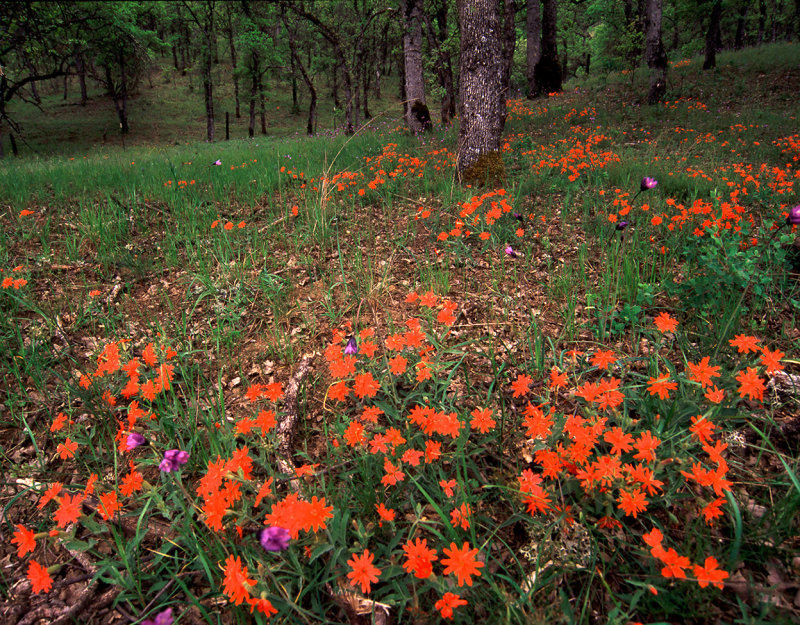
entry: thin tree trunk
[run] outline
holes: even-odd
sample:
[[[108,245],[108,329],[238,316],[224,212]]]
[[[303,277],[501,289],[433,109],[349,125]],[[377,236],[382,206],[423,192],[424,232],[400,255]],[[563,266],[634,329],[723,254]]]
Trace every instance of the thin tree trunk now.
[[[63,100],[67,100],[68,98],[68,84],[69,74],[65,72],[63,79]]]
[[[653,105],[659,102],[663,97],[666,91],[667,57],[662,44],[661,34],[662,14],[662,0],[646,0],[645,9],[645,41],[646,47],[645,54],[647,63],[650,70],[650,82],[647,100],[648,104]]]
[[[528,98],[536,97],[537,93],[535,78],[535,68],[541,56],[541,5],[540,0],[527,0],[526,29],[527,38],[526,59],[527,94]]]
[[[249,105],[249,124],[248,129],[249,137],[253,139],[255,132],[256,106],[258,95],[258,91],[260,68],[260,60],[257,53],[253,52],[251,59],[251,87]]]
[[[765,0],[759,0],[759,9],[758,32],[758,37],[757,41],[758,45],[763,43],[766,26],[767,9]]]
[[[737,27],[734,42],[734,49],[739,50],[744,47],[746,34],[746,20],[750,7],[749,3],[745,3],[740,6],[737,21]]]
[[[227,35],[229,44],[234,88],[235,104],[235,115],[237,119],[241,117],[239,89],[239,78],[237,72],[237,65],[238,63],[233,30],[233,19],[229,12],[227,30]]]
[[[334,62],[332,66],[332,90],[331,95],[334,101],[334,107],[339,108],[341,105],[339,96],[338,81],[338,62]]]
[[[447,2],[441,2],[436,9],[436,18],[438,29],[438,36],[434,28],[430,15],[426,12],[421,12],[426,27],[425,31],[430,50],[435,51],[435,68],[444,94],[440,106],[441,124],[446,127],[455,115],[456,98],[451,64],[449,56],[442,44],[446,38],[448,30],[447,21]]]
[[[260,104],[260,115],[261,135],[267,135],[266,114],[266,109],[264,89],[260,79],[259,80],[258,85]]]
[[[304,66],[297,52],[295,44],[294,34],[287,24],[285,24],[287,29],[290,51],[295,64],[301,75],[310,95],[310,101],[307,125],[307,135],[315,135],[317,100],[317,93],[313,83]]]
[[[371,74],[365,63],[362,67],[362,78],[363,112],[363,116],[365,120],[371,119],[372,116],[369,110],[368,101],[368,93],[371,81]]]
[[[499,0],[457,0],[458,15],[461,34],[460,57],[459,115],[460,121],[457,157],[457,171],[460,179],[465,183],[488,184],[497,183],[504,178],[503,162],[499,152],[500,140],[505,121],[506,111],[505,93],[507,86],[502,83],[504,72],[503,47],[504,35]]]
[[[707,70],[716,68],[716,53],[719,49],[721,36],[720,31],[720,24],[722,8],[722,0],[715,0],[711,13],[705,43],[705,58],[703,66],[703,70]]]

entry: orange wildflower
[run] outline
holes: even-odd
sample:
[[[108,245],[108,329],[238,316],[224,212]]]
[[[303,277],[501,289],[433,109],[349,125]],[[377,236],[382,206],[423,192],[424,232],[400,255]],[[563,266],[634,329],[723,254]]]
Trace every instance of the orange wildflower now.
[[[722,581],[730,575],[725,571],[718,569],[718,563],[714,557],[709,556],[706,559],[703,566],[695,565],[693,569],[694,574],[701,588],[705,588],[709,585],[713,585],[722,590],[724,586]]]
[[[34,560],[30,560],[27,576],[31,584],[32,591],[37,594],[41,591],[48,593],[52,586],[52,580],[47,569]]]
[[[669,332],[673,332],[678,325],[678,321],[666,312],[663,312],[654,318],[654,323],[660,332],[664,333]]]
[[[451,619],[453,615],[453,609],[463,605],[467,605],[468,602],[459,596],[449,592],[446,592],[441,599],[438,600],[435,604],[435,608],[440,611],[442,618],[447,619]]]
[[[12,543],[17,545],[17,554],[20,559],[27,553],[35,551],[36,544],[35,535],[33,531],[26,528],[22,525],[18,523],[12,539]]]
[[[377,582],[382,571],[373,565],[374,555],[365,549],[362,555],[354,555],[347,563],[352,569],[347,575],[352,586],[360,585],[363,594],[369,594],[372,583]]]
[[[465,584],[472,587],[472,575],[480,576],[479,569],[483,567],[484,563],[476,559],[478,554],[478,549],[470,549],[468,543],[465,541],[460,549],[455,543],[451,542],[450,546],[443,549],[443,553],[448,557],[441,560],[442,564],[446,566],[444,573],[446,575],[453,573],[456,575],[459,587]]]
[[[423,579],[428,578],[432,573],[432,563],[438,559],[436,553],[435,549],[428,548],[426,539],[415,538],[415,542],[407,541],[402,548],[405,553],[406,559],[402,566],[409,573],[413,573],[416,578]]]
[[[235,558],[231,555],[226,559],[224,573],[223,590],[228,597],[236,606],[250,600],[250,588],[256,584],[256,580],[248,578],[248,572],[247,567],[243,565],[239,556]]]
[[[763,400],[763,395],[765,388],[764,381],[759,377],[755,368],[747,367],[747,371],[741,371],[737,374],[736,379],[740,384],[739,393],[740,397],[745,398],[746,396],[751,399]]]

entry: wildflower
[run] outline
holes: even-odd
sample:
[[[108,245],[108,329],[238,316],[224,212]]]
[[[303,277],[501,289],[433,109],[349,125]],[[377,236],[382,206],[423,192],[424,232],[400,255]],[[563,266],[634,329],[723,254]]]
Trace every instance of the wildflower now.
[[[213,166],[220,166],[222,165],[222,161],[219,159],[212,163]]]
[[[747,371],[741,371],[737,374],[736,379],[740,384],[739,392],[741,399],[746,396],[750,399],[762,400],[765,387],[763,380],[759,377],[755,368],[747,367]]]
[[[666,312],[663,312],[654,318],[654,323],[658,329],[662,333],[674,331],[679,322]]]
[[[345,347],[344,352],[345,355],[354,355],[358,353],[358,345],[356,340],[354,336],[351,336],[348,341]]]
[[[440,611],[442,618],[447,619],[451,619],[453,614],[453,609],[459,606],[468,604],[468,602],[459,596],[449,592],[446,592],[441,599],[435,603],[435,608]]]
[[[701,588],[705,588],[710,584],[722,589],[723,585],[722,580],[730,576],[726,571],[718,569],[718,564],[715,558],[708,556],[703,566],[695,565],[693,569],[696,578]]]
[[[114,516],[115,513],[120,510],[121,506],[118,500],[116,491],[111,491],[99,495],[100,502],[100,506],[98,507],[98,511],[103,520],[107,520]]]
[[[640,191],[650,190],[656,187],[658,182],[655,178],[645,176],[642,180],[640,187]]]
[[[156,615],[154,619],[147,619],[143,621],[141,625],[172,625],[173,621],[172,608],[167,608],[161,612]]]
[[[19,524],[15,527],[17,528],[11,542],[17,545],[17,554],[19,558],[23,558],[26,553],[34,551],[36,544],[34,531],[26,529],[23,525]]]
[[[362,593],[369,594],[371,583],[379,581],[377,580],[382,571],[373,565],[374,556],[366,548],[360,556],[354,555],[347,563],[353,570],[346,575],[351,580],[350,584],[354,586],[360,585]]]
[[[427,579],[432,573],[432,563],[438,559],[436,553],[435,549],[428,548],[426,539],[415,538],[415,542],[407,541],[402,547],[406,557],[406,562],[403,563],[403,568],[409,573],[413,573],[418,579]]]
[[[446,566],[443,574],[448,575],[455,572],[459,586],[467,585],[472,586],[472,575],[480,576],[479,569],[483,567],[485,563],[475,560],[479,549],[469,549],[469,544],[465,541],[460,549],[455,543],[451,542],[450,547],[445,547],[442,552],[449,557],[442,559],[442,564]]]
[[[495,426],[496,422],[495,420],[491,418],[492,413],[492,409],[477,409],[477,408],[471,412],[472,419],[470,423],[470,427],[484,434],[488,432]]]
[[[507,246],[504,251],[505,251],[505,254],[513,258],[515,258],[518,256],[516,252],[512,247],[511,245],[507,245]]]
[[[626,221],[621,221],[615,225],[615,231],[624,231],[630,223]]]
[[[669,373],[664,376],[659,378],[650,377],[648,384],[648,388],[650,395],[657,395],[662,399],[667,399],[669,395],[669,391],[677,389],[677,383],[669,380]]]
[[[790,225],[800,225],[800,205],[799,205],[792,208],[789,212],[787,218],[786,223]]]
[[[599,368],[599,369],[608,370],[609,365],[615,363],[617,359],[613,351],[609,350],[598,350],[590,359],[591,364]]]
[[[71,523],[76,522],[81,515],[81,505],[83,501],[83,497],[78,494],[72,496],[65,494],[61,499],[59,508],[56,512],[54,518],[59,528],[64,528]]]
[[[129,451],[137,447],[144,445],[148,443],[147,439],[142,435],[135,432],[128,435],[126,439],[125,450]]]
[[[720,366],[710,366],[709,363],[710,358],[706,355],[699,363],[695,364],[688,362],[687,367],[689,371],[689,378],[693,381],[700,383],[703,387],[712,386],[712,377],[720,377]]]
[[[231,555],[225,560],[225,575],[223,583],[223,589],[225,593],[235,605],[239,605],[245,601],[249,600],[249,587],[256,585],[256,580],[248,578],[248,571],[246,566],[243,566],[239,555],[235,558]]]
[[[261,545],[267,552],[279,552],[287,549],[289,544],[290,534],[288,530],[282,527],[274,526],[270,526],[258,530],[258,538]]]
[[[48,592],[52,586],[52,580],[47,569],[34,560],[30,560],[27,576],[31,583],[32,591],[37,594],[41,591]]]
[[[164,457],[159,465],[160,470],[164,472],[170,472],[179,470],[181,466],[187,463],[189,458],[189,453],[185,451],[176,449],[165,451]]]
[[[756,352],[762,349],[758,345],[759,339],[751,336],[741,335],[736,335],[734,339],[729,340],[729,343],[734,347],[736,347],[739,353],[745,353]]]
[[[524,374],[519,374],[511,386],[512,390],[514,391],[513,396],[514,398],[526,395],[529,390],[529,386],[532,382],[532,378]]]

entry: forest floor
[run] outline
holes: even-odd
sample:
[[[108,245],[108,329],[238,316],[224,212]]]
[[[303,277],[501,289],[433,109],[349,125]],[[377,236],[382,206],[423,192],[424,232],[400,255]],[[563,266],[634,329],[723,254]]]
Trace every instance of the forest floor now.
[[[800,200],[797,47],[789,44],[720,55],[718,70],[703,73],[698,58],[672,67],[666,103],[644,106],[645,74],[593,77],[541,101],[512,100],[502,150],[506,181],[500,188],[464,189],[454,178],[455,128],[439,128],[420,138],[410,136],[387,101],[374,109],[387,111],[355,136],[302,137],[302,113],[275,136],[237,140],[202,145],[201,116],[154,89],[131,101],[132,134],[125,148],[110,145],[113,117],[98,98],[47,119],[25,111],[28,143],[42,154],[5,162],[0,175],[0,446],[4,479],[0,487],[0,623],[137,623],[170,609],[177,623],[234,623],[269,622],[340,623],[428,623],[452,616],[455,622],[566,623],[793,623],[800,619],[800,349],[800,238],[784,221]],[[284,552],[264,552],[255,533],[266,524],[288,528],[292,542]],[[187,464],[164,471],[164,452],[173,448],[189,452]],[[125,449],[133,432],[150,444]]]

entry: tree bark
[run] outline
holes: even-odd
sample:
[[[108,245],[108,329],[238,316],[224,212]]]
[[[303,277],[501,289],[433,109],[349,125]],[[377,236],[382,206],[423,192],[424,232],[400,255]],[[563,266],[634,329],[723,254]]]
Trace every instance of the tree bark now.
[[[313,83],[304,66],[297,52],[294,36],[294,32],[289,27],[286,23],[289,45],[291,54],[294,60],[295,65],[299,71],[308,90],[310,95],[310,101],[307,125],[307,135],[315,135],[317,100],[317,93]]]
[[[526,60],[527,94],[528,98],[534,98],[537,94],[535,78],[535,68],[541,57],[541,4],[540,0],[527,0],[526,17],[526,29],[527,37]]]
[[[745,3],[740,6],[737,21],[737,25],[734,42],[734,49],[738,50],[744,47],[746,34],[746,18],[750,8],[749,3]]]
[[[400,4],[403,21],[403,40],[405,87],[405,97],[408,104],[405,115],[407,125],[413,134],[417,134],[430,130],[431,126],[430,114],[426,103],[422,57],[421,0],[401,0]]]
[[[711,13],[705,43],[705,57],[703,66],[703,70],[707,70],[716,68],[716,52],[719,50],[721,42],[720,24],[722,8],[722,0],[715,0]]]
[[[83,55],[82,53],[78,53],[75,58],[81,96],[81,106],[85,106],[88,100],[86,80],[86,70]]]
[[[227,31],[231,60],[235,101],[235,115],[237,119],[241,117],[239,90],[239,78],[237,72],[237,53],[235,45],[232,13],[229,11],[228,16]]]
[[[542,11],[541,32],[541,51],[540,58],[534,69],[535,95],[539,96],[561,91],[562,87],[562,71],[558,60],[557,39],[557,11],[556,0],[541,0]]]
[[[457,156],[457,172],[462,182],[473,184],[498,184],[504,177],[504,169],[499,150],[506,114],[506,95],[507,85],[503,84],[504,69],[503,48],[504,37],[500,0],[457,0],[458,16],[461,34],[460,63],[459,111],[460,123]]]
[[[508,89],[513,66],[513,61],[516,42],[516,28],[515,24],[516,14],[516,0],[503,0],[502,4],[503,20],[503,73],[502,82],[506,86],[505,99],[508,99]]]
[[[663,97],[666,91],[667,57],[662,42],[661,34],[662,14],[662,0],[646,0],[645,7],[645,42],[646,46],[645,53],[647,63],[650,70],[650,83],[647,98],[648,104],[653,105],[659,102]]]

